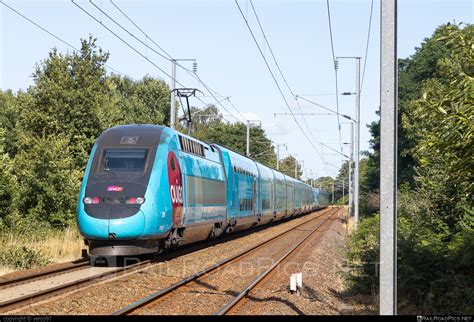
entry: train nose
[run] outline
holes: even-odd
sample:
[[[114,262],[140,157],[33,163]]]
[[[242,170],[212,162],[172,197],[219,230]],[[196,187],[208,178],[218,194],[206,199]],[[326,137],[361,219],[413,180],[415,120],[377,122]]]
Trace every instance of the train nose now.
[[[112,240],[115,239],[133,239],[138,238],[142,236],[145,230],[145,215],[140,209],[137,213],[132,216],[124,218],[109,219],[108,224],[108,238]]]

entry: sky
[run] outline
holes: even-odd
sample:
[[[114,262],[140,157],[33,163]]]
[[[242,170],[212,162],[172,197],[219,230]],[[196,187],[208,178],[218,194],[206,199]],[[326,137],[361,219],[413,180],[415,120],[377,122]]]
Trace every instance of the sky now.
[[[92,0],[95,4],[156,51],[152,40],[174,58],[197,60],[199,76],[207,86],[216,92],[215,96],[222,106],[207,92],[204,86],[178,67],[176,79],[185,86],[201,90],[205,95],[200,99],[208,104],[217,104],[223,114],[233,123],[236,119],[259,120],[274,144],[287,144],[280,147],[281,158],[291,154],[304,163],[304,177],[335,176],[344,158],[340,155],[341,143],[350,143],[350,126],[345,118],[339,118],[340,132],[336,115],[324,115],[327,111],[307,102],[303,98],[336,110],[336,85],[326,0],[256,0],[252,1],[272,51],[284,76],[280,74],[263,36],[249,0],[239,0],[238,3],[285,98],[280,93],[234,0],[187,1],[183,0],[132,1],[112,0],[147,34],[148,39],[107,0]],[[366,125],[378,119],[376,113],[380,104],[379,86],[380,54],[380,0],[373,0],[372,20],[367,56],[366,49],[372,0],[329,0],[334,56],[361,57],[361,79],[364,74],[361,93],[360,150],[369,150],[370,134]],[[80,46],[80,38],[97,37],[98,46],[111,54],[107,66],[135,79],[148,75],[170,82],[169,77],[126,45],[82,11],[70,1],[25,1],[3,0],[8,5],[76,48]],[[32,75],[36,64],[44,60],[54,46],[63,53],[74,50],[0,4],[0,89],[24,90],[33,84]],[[437,26],[447,22],[473,23],[473,2],[469,0],[398,0],[398,58],[409,57],[426,37],[430,37]],[[110,28],[160,68],[171,75],[171,63],[144,46],[118,27],[88,1],[76,0],[78,4]],[[356,59],[338,59],[338,92],[356,92]],[[339,113],[355,118],[355,95],[338,95]],[[287,103],[299,124],[300,128],[291,115],[275,115],[275,113],[290,113]],[[191,104],[201,107],[205,105],[199,100],[191,98]],[[192,69],[192,61],[181,61],[182,66]],[[342,145],[343,153],[349,155],[349,145]],[[297,101],[292,94],[302,97]],[[319,115],[297,115],[301,113]]]

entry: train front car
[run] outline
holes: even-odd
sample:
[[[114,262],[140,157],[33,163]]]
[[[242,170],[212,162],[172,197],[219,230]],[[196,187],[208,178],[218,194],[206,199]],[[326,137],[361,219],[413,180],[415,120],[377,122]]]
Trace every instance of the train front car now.
[[[126,125],[112,128],[104,132],[97,140],[92,150],[80,191],[77,212],[78,225],[81,233],[89,247],[91,261],[98,257],[119,256],[130,256],[158,252],[161,240],[168,236],[173,219],[177,222],[182,214],[183,198],[182,178],[176,157],[177,141],[174,137],[174,131],[164,127],[151,125]],[[170,164],[173,169],[167,169]]]

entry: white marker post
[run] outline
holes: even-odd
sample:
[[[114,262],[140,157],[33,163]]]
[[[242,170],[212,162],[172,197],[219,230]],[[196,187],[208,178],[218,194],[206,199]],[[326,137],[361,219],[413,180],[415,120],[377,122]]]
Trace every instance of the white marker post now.
[[[302,274],[301,272],[299,273],[291,274],[290,279],[290,289],[291,293],[300,293],[300,291],[302,288]]]

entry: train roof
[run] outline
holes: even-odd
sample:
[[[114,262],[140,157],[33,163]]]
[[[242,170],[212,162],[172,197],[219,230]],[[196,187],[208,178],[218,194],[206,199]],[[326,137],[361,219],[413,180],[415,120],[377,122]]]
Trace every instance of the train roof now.
[[[121,146],[125,145],[132,146],[147,146],[159,143],[163,130],[167,127],[148,124],[131,124],[129,125],[121,125],[110,128],[104,131],[95,142],[107,145],[116,145]]]

